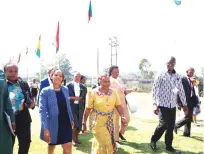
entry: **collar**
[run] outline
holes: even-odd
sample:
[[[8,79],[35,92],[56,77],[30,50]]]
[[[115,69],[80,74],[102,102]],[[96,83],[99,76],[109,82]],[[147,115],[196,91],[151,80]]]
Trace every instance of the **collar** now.
[[[8,85],[14,85],[19,83],[18,79],[16,82],[17,83],[14,83],[8,80],[6,80]]]
[[[172,74],[176,74],[175,68],[172,72]],[[170,73],[168,71],[167,69],[167,73]]]

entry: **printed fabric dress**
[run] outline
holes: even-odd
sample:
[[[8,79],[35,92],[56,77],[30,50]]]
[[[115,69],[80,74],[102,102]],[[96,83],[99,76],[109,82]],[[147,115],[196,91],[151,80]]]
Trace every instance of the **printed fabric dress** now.
[[[90,128],[94,137],[92,143],[92,150],[91,154],[116,154],[117,149],[116,144],[114,137],[114,125],[113,120],[114,110],[116,106],[120,105],[120,100],[119,96],[117,92],[110,89],[107,94],[100,93],[98,88],[95,88],[95,89],[89,92],[87,96],[87,100],[86,107],[88,108],[92,108],[92,110],[89,116],[89,120]]]

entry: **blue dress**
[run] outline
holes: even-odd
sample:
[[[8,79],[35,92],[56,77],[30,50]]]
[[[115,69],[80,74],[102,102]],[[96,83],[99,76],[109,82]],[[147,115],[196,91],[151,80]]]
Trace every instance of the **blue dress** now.
[[[58,106],[59,113],[58,118],[58,132],[57,143],[55,144],[51,143],[50,145],[57,145],[64,144],[70,142],[72,142],[72,128],[71,124],[67,110],[66,102],[65,97],[63,94],[62,90],[54,92],[56,93],[56,94]]]

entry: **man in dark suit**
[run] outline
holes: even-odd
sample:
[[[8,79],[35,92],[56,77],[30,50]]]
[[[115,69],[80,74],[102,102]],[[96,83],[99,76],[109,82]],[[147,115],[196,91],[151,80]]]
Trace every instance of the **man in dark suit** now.
[[[73,137],[73,145],[81,144],[80,143],[78,137],[80,130],[81,132],[82,122],[82,116],[79,116],[83,114],[79,112],[83,112],[84,107],[84,103],[83,98],[85,97],[86,93],[85,87],[84,85],[80,83],[81,78],[81,74],[78,72],[77,71],[74,75],[74,79],[73,82],[69,83],[67,86],[69,90],[69,94],[71,106],[72,111],[74,119]]]
[[[48,77],[45,78],[41,80],[40,85],[39,93],[40,95],[41,90],[46,87],[50,86],[51,82],[52,84],[50,77],[51,73],[54,68],[55,67],[50,67],[48,70]],[[39,106],[39,95],[38,96],[37,106]]]
[[[192,82],[191,79],[193,77],[195,69],[191,67],[186,71],[187,75],[186,76],[182,78],[182,82],[184,89],[186,97],[188,112],[183,119],[182,119],[175,124],[175,128],[174,130],[177,135],[177,129],[185,125],[184,130],[183,136],[190,137],[191,128],[192,116],[193,112],[193,108],[195,107],[199,108],[197,96],[196,96],[194,87]]]

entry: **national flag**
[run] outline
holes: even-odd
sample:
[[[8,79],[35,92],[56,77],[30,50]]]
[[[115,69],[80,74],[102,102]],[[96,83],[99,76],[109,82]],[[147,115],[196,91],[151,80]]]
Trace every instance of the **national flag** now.
[[[91,0],[89,4],[88,17],[88,22],[90,22],[92,15],[92,9]]]
[[[14,59],[14,56],[12,56],[11,58],[10,56],[9,63],[12,63]]]
[[[41,36],[40,34],[37,47],[36,51],[35,51],[37,56],[40,58],[40,44],[41,40]]]
[[[26,56],[28,53],[28,46],[26,49]]]
[[[18,59],[17,64],[20,62],[21,58],[21,53],[19,53],[19,55]]]
[[[56,35],[53,43],[51,44],[54,45],[56,48],[56,54],[59,50],[59,22],[58,22]]]

